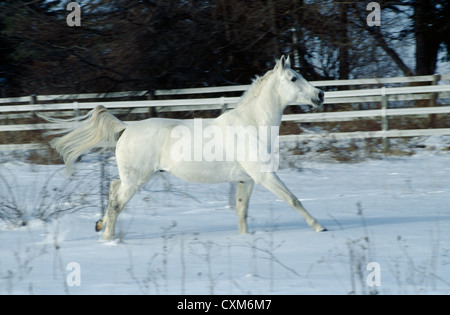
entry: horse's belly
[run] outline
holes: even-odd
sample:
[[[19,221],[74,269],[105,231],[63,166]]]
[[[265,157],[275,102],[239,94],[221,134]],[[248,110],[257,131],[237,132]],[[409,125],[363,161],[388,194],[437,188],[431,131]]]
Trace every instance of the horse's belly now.
[[[191,182],[208,183],[216,183],[238,181],[244,181],[250,179],[247,173],[235,162],[222,162],[191,161],[187,162],[178,162],[170,167],[163,169],[177,177]]]

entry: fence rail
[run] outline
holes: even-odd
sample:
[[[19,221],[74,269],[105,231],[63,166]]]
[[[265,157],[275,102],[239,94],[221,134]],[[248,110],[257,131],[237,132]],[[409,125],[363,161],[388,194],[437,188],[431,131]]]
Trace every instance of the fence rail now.
[[[348,104],[381,103],[380,109],[355,110],[283,115],[282,122],[337,122],[364,119],[381,119],[382,130],[377,131],[365,131],[291,135],[280,136],[280,141],[293,141],[323,139],[378,138],[386,139],[392,137],[405,137],[435,135],[450,135],[450,128],[419,129],[407,130],[389,130],[389,118],[395,116],[450,114],[450,75],[432,75],[424,76],[345,80],[335,81],[316,81],[311,83],[318,87],[327,87],[324,103],[331,108],[335,104]],[[200,110],[227,110],[236,106],[240,98],[226,94],[246,91],[249,85],[179,89],[172,90],[140,91],[59,95],[37,95],[0,99],[0,132],[36,131],[40,130],[61,129],[64,125],[41,123],[24,124],[10,123],[16,119],[33,117],[33,113],[45,111],[57,116],[77,113],[81,110],[89,110],[99,105],[103,105],[112,110],[131,109],[136,113],[147,113],[152,109],[157,112]],[[0,151],[41,149],[48,146],[38,143],[27,144],[0,144]],[[428,100],[426,107],[389,108],[389,103],[411,101]],[[212,94],[220,94],[218,97],[200,98]],[[345,90],[332,90],[345,86]],[[131,100],[117,100],[123,98],[128,98]]]

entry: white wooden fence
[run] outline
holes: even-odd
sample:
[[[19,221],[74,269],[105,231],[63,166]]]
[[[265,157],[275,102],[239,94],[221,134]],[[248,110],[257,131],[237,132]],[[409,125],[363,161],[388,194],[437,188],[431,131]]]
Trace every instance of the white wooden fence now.
[[[381,131],[340,132],[313,134],[286,135],[280,136],[280,141],[293,141],[322,139],[383,138],[386,146],[389,137],[406,137],[436,135],[450,135],[450,128],[399,130],[389,130],[389,117],[398,116],[444,114],[450,114],[450,75],[424,76],[346,80],[332,81],[316,81],[311,83],[318,87],[329,88],[346,87],[346,90],[332,91],[325,92],[325,105],[332,109],[334,104],[351,104],[355,106],[367,103],[381,103],[380,109],[341,111],[283,115],[282,121],[301,122],[332,122],[349,121],[368,118],[381,120]],[[56,116],[77,114],[81,110],[89,110],[101,104],[114,111],[126,109],[136,113],[202,110],[225,110],[235,107],[240,97],[227,97],[228,93],[245,91],[250,85],[234,86],[197,88],[170,90],[144,91],[63,95],[40,95],[0,99],[0,132],[8,132],[59,129],[59,125],[43,123],[25,124],[14,123],[14,120],[33,117],[33,113],[45,111]],[[47,148],[40,143],[20,144],[0,143],[0,150],[26,150]],[[399,107],[398,102],[428,100],[427,107]],[[196,94],[203,96],[216,93],[219,97],[191,98]],[[121,98],[141,98],[138,100],[116,100]],[[391,103],[397,108],[389,108]]]

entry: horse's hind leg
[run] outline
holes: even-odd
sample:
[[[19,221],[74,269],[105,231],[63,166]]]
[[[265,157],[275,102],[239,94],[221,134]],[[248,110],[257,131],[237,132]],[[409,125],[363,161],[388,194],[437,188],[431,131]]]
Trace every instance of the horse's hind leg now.
[[[247,217],[249,201],[254,185],[254,181],[247,181],[245,182],[238,182],[237,186],[236,199],[236,210],[238,217],[239,234],[247,234]]]
[[[106,212],[103,218],[96,223],[96,231],[104,230],[103,237],[106,240],[112,239],[114,235],[116,221],[119,214],[138,189],[156,173],[155,171],[145,172],[141,171],[129,172],[120,172],[121,169],[118,170],[121,175],[121,180],[116,180],[110,183],[110,191],[108,205]]]
[[[103,237],[106,240],[110,240],[114,235],[116,221],[119,214],[125,206],[128,201],[130,200],[137,190],[136,186],[131,186],[127,185],[122,182],[118,181],[114,181],[111,185],[110,197],[107,210],[103,219],[99,227],[99,223],[97,221],[96,230],[98,227],[104,228]],[[115,190],[115,193],[112,192]]]
[[[110,183],[110,189],[109,196],[108,200],[112,200],[116,193],[121,183],[121,181],[119,180],[115,180]],[[100,231],[106,226],[108,218],[108,211],[106,211],[102,219],[98,220],[96,223],[95,229],[98,233]]]

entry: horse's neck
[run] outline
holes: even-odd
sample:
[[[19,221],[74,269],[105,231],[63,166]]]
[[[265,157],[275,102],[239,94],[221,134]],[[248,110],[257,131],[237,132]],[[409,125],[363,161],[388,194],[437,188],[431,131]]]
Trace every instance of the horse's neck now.
[[[279,126],[281,122],[281,119],[285,106],[282,102],[280,97],[274,85],[276,84],[276,78],[270,77],[261,87],[256,96],[247,104],[242,109],[242,114],[246,115],[254,125],[263,126]]]

